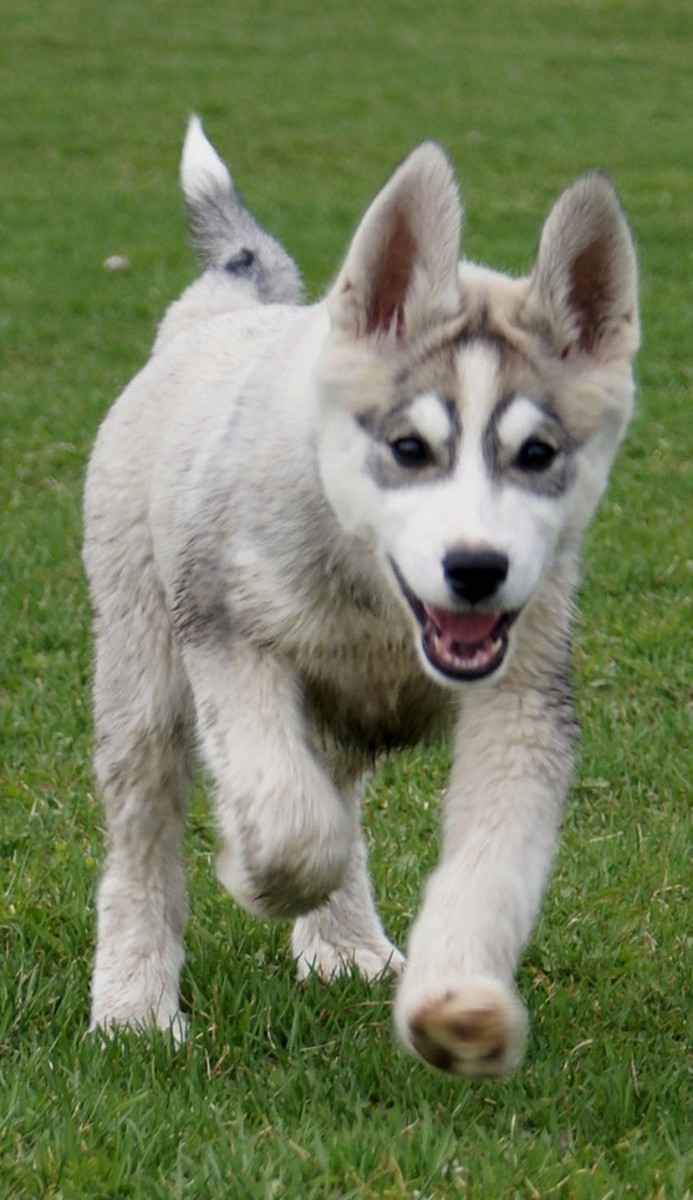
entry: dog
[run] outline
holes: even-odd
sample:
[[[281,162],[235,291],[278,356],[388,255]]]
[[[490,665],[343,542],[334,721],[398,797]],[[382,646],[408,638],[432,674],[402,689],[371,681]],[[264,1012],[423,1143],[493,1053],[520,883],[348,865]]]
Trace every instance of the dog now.
[[[552,865],[571,770],[575,726],[569,684],[571,626],[582,536],[598,502],[634,403],[633,361],[639,341],[635,247],[614,185],[600,172],[582,175],[559,196],[544,222],[532,271],[517,279],[460,259],[461,202],[450,162],[435,142],[416,147],[371,202],[324,299],[305,305],[299,271],[286,252],[252,217],[197,118],[191,118],[181,159],[182,191],[203,272],[164,316],[149,361],[106,416],[95,443],[86,478],[84,558],[94,610],[96,773],[105,801],[108,851],[99,890],[91,1027],[154,1026],[185,1036],[178,996],[187,905],[180,851],[187,795],[197,754],[211,776],[219,835],[218,878],[240,905],[260,917],[293,918],[292,949],[300,979],[313,971],[328,980],[345,970],[395,977],[394,1023],[405,1049],[437,1069],[469,1078],[500,1076],[521,1062],[527,1019],[513,981]],[[455,753],[442,809],[442,844],[404,956],[388,939],[375,909],[358,813],[364,781],[381,754],[431,738],[452,729]]]

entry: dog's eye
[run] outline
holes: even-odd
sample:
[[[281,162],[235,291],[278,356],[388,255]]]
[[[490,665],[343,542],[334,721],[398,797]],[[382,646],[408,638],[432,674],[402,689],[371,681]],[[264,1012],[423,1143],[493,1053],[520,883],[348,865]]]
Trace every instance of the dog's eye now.
[[[399,438],[390,443],[390,448],[394,458],[399,465],[410,468],[422,467],[430,463],[432,459],[431,451],[425,441],[417,436],[412,435]]]
[[[514,464],[523,471],[540,473],[547,470],[558,456],[558,449],[550,443],[537,438],[530,438],[521,446]]]

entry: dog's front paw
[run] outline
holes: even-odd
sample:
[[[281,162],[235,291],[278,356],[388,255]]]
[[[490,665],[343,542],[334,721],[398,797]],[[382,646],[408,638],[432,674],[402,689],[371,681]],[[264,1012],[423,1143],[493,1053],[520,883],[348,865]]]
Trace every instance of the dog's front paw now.
[[[297,812],[289,800],[268,817],[269,827],[265,829],[247,822],[243,836],[224,840],[217,858],[217,877],[236,900],[254,917],[284,919],[311,912],[323,905],[342,882],[352,853],[355,831],[354,814],[336,793],[322,796],[323,804],[316,802],[307,813]]]
[[[526,1013],[515,994],[503,984],[493,979],[479,978],[464,981],[429,994],[412,1005],[402,993],[395,1006],[395,1020],[399,1035],[408,1049],[431,1066],[452,1074],[470,1078],[498,1077],[515,1069],[521,1059],[526,1033]]]
[[[363,979],[372,980],[382,976],[397,978],[403,973],[405,958],[396,947],[386,940],[351,946],[336,941],[332,942],[317,935],[305,937],[295,928],[292,940],[292,947],[297,965],[297,979],[301,982],[314,973],[327,983],[354,968]]]

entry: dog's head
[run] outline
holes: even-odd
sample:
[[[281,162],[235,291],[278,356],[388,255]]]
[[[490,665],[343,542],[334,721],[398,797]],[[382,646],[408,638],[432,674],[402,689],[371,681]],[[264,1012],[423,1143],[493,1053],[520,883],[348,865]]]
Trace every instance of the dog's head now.
[[[632,240],[615,191],[603,174],[583,175],[561,195],[546,218],[532,275],[517,280],[459,261],[461,205],[449,163],[439,147],[425,143],[400,166],[364,216],[327,300],[331,329],[319,367],[319,463],[326,494],[344,531],[369,546],[414,624],[426,669],[438,680],[466,681],[494,675],[503,666],[517,616],[530,607],[561,556],[573,556],[600,496],[633,403],[632,361],[638,344],[636,263]]]

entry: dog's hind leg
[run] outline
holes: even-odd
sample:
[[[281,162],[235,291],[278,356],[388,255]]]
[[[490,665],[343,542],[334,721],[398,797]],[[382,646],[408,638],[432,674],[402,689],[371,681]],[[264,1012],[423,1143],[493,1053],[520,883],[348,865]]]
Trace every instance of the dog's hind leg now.
[[[321,907],[295,921],[292,934],[292,951],[297,963],[297,976],[301,981],[314,972],[324,979],[329,980],[353,968],[364,978],[373,979],[383,974],[400,975],[404,965],[403,954],[387,939],[375,906],[367,866],[367,851],[363,835],[358,834],[343,882]]]
[[[216,640],[188,642],[183,655],[194,698],[201,747],[215,784],[217,819],[222,842],[217,865],[218,878],[242,906],[255,915],[266,917],[293,917],[320,905],[344,879],[357,829],[357,806],[341,795],[319,763],[311,747],[300,706],[296,682],[288,666],[273,655],[231,635],[220,645]]]
[[[109,848],[98,895],[97,949],[92,985],[91,1028],[115,1024],[139,1027],[152,1023],[182,1037],[184,1022],[179,1012],[178,988],[183,956],[182,936],[188,910],[180,848],[190,776],[189,750],[185,722],[185,680],[155,582],[146,569],[137,580],[131,577],[126,596],[111,593],[99,613],[94,694],[97,748],[94,762],[104,798]]]

